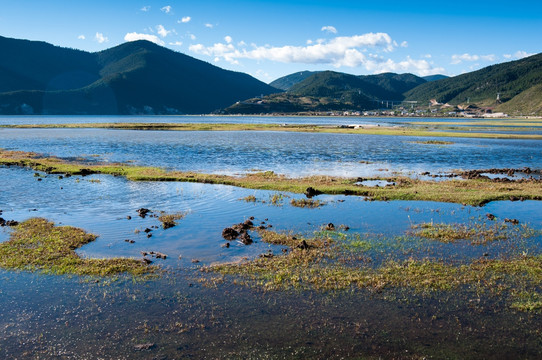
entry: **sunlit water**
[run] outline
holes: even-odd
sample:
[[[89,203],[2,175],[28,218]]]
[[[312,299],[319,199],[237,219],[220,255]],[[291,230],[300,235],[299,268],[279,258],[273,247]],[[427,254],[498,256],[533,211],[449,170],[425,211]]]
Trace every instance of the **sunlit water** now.
[[[454,143],[447,145],[421,144],[416,141],[436,139],[398,136],[267,132],[151,131],[89,129],[0,129],[0,147],[5,149],[31,151],[63,157],[81,157],[95,161],[118,162],[128,162],[139,165],[158,166],[170,169],[230,174],[242,173],[253,170],[269,170],[292,176],[301,176],[317,174],[345,176],[388,176],[396,172],[413,175],[426,171],[437,173],[460,169],[475,169],[499,167],[519,168],[523,167],[542,168],[542,148],[537,140],[466,139],[462,138],[447,139]]]
[[[390,291],[380,294],[362,290],[323,294],[306,291],[264,292],[227,283],[209,287],[200,284],[199,266],[254,257],[270,250],[279,255],[282,248],[260,242],[257,233],[252,234],[256,242],[248,246],[233,241],[231,248],[223,248],[222,229],[253,216],[256,223],[271,224],[273,230],[312,235],[328,223],[349,226],[348,236],[371,234],[366,239],[383,244],[408,233],[413,225],[426,222],[443,223],[485,223],[489,212],[499,219],[514,218],[534,229],[542,230],[542,201],[492,202],[480,208],[455,204],[414,201],[371,202],[352,196],[317,196],[327,204],[317,209],[295,208],[288,202],[303,195],[285,193],[278,207],[268,201],[277,192],[252,190],[220,185],[167,182],[131,182],[121,177],[97,175],[63,178],[16,167],[0,167],[0,217],[21,221],[38,215],[60,224],[77,226],[99,237],[77,251],[85,257],[141,256],[140,251],[159,251],[168,255],[168,259],[154,261],[168,271],[162,278],[144,282],[119,281],[92,283],[76,277],[55,276],[0,270],[0,357],[8,359],[60,358],[65,359],[292,358],[353,358],[361,356],[431,358],[540,358],[539,314],[514,313],[496,299],[487,299],[465,288],[461,295],[446,292],[420,296],[407,291]],[[364,176],[400,172],[443,171],[460,168],[541,167],[541,149],[537,141],[454,139],[452,145],[439,146],[413,143],[417,138],[322,134],[215,132],[171,132],[108,130],[24,130],[0,129],[0,148],[33,151],[64,157],[83,157],[93,161],[116,161],[178,169],[220,173],[238,173],[253,169],[270,170],[294,176],[317,174]],[[475,247],[467,243],[443,244],[426,241],[406,242],[398,248],[377,247],[369,253],[377,267],[379,258],[389,258],[392,251],[398,260],[410,257],[438,259],[459,263],[483,257],[494,258],[521,253],[541,253],[541,238],[536,236],[519,243],[497,242]],[[159,215],[159,211],[188,213],[174,228],[163,230],[155,217],[140,218],[135,210],[145,206]],[[135,351],[135,344],[154,343],[151,350]],[[0,228],[0,241],[8,240],[11,228]],[[256,197],[256,203],[241,200],[250,194]],[[151,227],[151,238],[142,231]]]

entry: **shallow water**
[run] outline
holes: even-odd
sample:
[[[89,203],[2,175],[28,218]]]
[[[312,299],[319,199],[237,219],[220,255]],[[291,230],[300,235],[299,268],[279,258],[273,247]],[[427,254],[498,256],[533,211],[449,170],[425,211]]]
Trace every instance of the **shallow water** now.
[[[131,182],[121,177],[97,175],[64,178],[15,167],[0,167],[0,217],[21,221],[39,215],[60,224],[78,226],[99,236],[97,240],[77,250],[84,257],[123,256],[141,258],[140,251],[158,251],[168,254],[168,259],[154,262],[168,271],[160,278],[142,282],[129,279],[103,279],[97,283],[81,278],[0,270],[0,358],[118,359],[243,358],[331,359],[368,357],[381,358],[541,358],[540,313],[514,312],[503,300],[468,289],[419,295],[405,288],[380,292],[356,289],[321,293],[305,291],[266,292],[241,286],[229,279],[213,282],[214,274],[201,274],[199,266],[255,257],[270,250],[279,255],[282,248],[262,243],[254,231],[255,244],[247,246],[234,242],[230,248],[223,248],[222,229],[254,215],[256,225],[263,221],[277,231],[290,231],[310,236],[329,223],[349,226],[344,242],[359,235],[375,245],[364,253],[376,267],[383,259],[443,259],[454,264],[482,258],[500,258],[520,253],[539,254],[542,249],[541,235],[515,241],[500,241],[474,246],[469,243],[442,244],[420,239],[398,242],[396,238],[410,233],[412,225],[424,223],[490,223],[485,214],[492,213],[500,223],[505,218],[514,218],[536,230],[542,230],[542,201],[492,202],[480,208],[455,204],[415,201],[370,202],[354,196],[317,196],[325,205],[315,209],[293,207],[289,201],[303,195],[284,193],[278,206],[269,202],[276,191],[260,191],[220,185],[166,182]],[[0,129],[1,148],[41,152],[64,157],[84,157],[92,161],[130,161],[143,165],[156,165],[174,169],[237,174],[255,168],[296,176],[320,173],[365,177],[369,174],[387,174],[393,170],[415,173],[425,171],[437,172],[455,168],[525,167],[540,168],[542,155],[537,141],[451,139],[455,144],[441,146],[412,143],[414,138],[322,134],[181,132],[135,131],[88,129],[28,130]],[[135,211],[142,207],[158,212],[188,212],[177,226],[164,231],[155,217],[140,218]],[[11,228],[0,228],[0,242],[8,240]],[[136,351],[135,344],[153,343],[150,350]],[[152,228],[150,239],[141,229]],[[256,202],[242,200],[252,194]],[[385,166],[389,171],[376,171]],[[372,164],[359,163],[370,159]]]
[[[415,176],[421,172],[441,173],[458,169],[462,170],[500,167],[518,168],[523,167],[542,168],[542,148],[538,140],[518,140],[447,138],[440,139],[397,136],[266,132],[148,131],[93,129],[0,129],[0,147],[4,149],[30,151],[64,157],[80,157],[95,161],[118,162],[130,162],[137,165],[158,166],[170,169],[198,171],[208,173],[235,174],[255,170],[268,170],[291,176],[304,176],[318,174],[354,177],[389,176],[396,172],[407,175]],[[447,145],[420,144],[415,141],[448,140],[454,143]]]

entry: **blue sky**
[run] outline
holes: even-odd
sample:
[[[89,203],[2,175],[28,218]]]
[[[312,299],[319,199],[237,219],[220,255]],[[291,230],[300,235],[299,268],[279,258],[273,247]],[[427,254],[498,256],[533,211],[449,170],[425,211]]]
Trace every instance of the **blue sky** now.
[[[494,1],[387,1],[308,1],[303,0],[283,1],[178,1],[146,0],[118,1],[0,0],[0,36],[45,41],[56,45],[96,52],[134,39],[147,39],[169,48],[228,69],[248,73],[266,82],[297,71],[334,70],[358,75],[384,72],[411,73],[423,76],[433,74],[457,75],[493,64],[517,59],[542,51],[542,2],[536,0]]]

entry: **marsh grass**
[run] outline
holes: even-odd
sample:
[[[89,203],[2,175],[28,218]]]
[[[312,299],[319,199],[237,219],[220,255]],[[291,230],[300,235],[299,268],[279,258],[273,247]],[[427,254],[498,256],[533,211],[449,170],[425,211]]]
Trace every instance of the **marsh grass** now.
[[[409,289],[419,294],[429,294],[435,292],[461,291],[468,289],[478,295],[482,294],[504,299],[509,307],[518,311],[542,312],[542,300],[540,294],[542,283],[542,256],[510,256],[505,259],[476,259],[471,261],[455,263],[425,258],[419,259],[412,257],[402,260],[389,259],[375,265],[370,257],[351,257],[352,248],[358,253],[373,250],[373,240],[369,237],[355,240],[352,236],[332,231],[319,231],[314,238],[303,238],[287,233],[280,233],[262,229],[259,233],[263,242],[289,247],[285,255],[264,257],[233,264],[223,264],[204,267],[201,271],[234,277],[234,283],[261,288],[265,290],[283,290],[300,289],[322,291],[340,291],[356,288],[362,288],[376,292],[381,292],[387,289]],[[412,237],[400,237],[399,242],[410,242]],[[300,249],[300,240],[311,245]]]
[[[0,268],[33,271],[53,274],[63,274],[97,276],[109,276],[124,273],[136,276],[140,276],[153,273],[156,269],[137,260],[126,258],[96,259],[88,259],[79,257],[74,250],[97,239],[95,235],[87,233],[81,229],[69,226],[57,226],[53,223],[42,218],[32,218],[19,224],[11,234],[9,240],[0,244]]]
[[[481,245],[496,241],[502,241],[514,239],[526,239],[540,234],[540,231],[536,231],[525,224],[519,226],[515,225],[510,225],[506,223],[494,222],[491,223],[483,222],[463,224],[454,224],[434,223],[430,223],[414,224],[411,226],[413,230],[413,235],[424,238],[434,240],[445,243],[452,243],[463,240],[469,241],[474,245]]]
[[[250,124],[223,123],[219,124],[199,123],[181,124],[173,123],[87,123],[85,124],[46,124],[0,125],[0,128],[92,128],[115,129],[137,130],[192,131],[270,131],[293,132],[328,133],[362,134],[369,135],[411,136],[432,137],[481,138],[537,139],[542,139],[542,135],[530,134],[491,133],[477,132],[477,128],[460,128],[459,131],[444,131],[442,128],[438,130],[429,130],[412,126],[391,127],[381,126],[368,126],[356,128],[357,129],[335,126],[302,125]],[[413,125],[432,125],[443,126],[443,123],[429,123],[418,122]],[[444,124],[445,125],[452,125],[452,123]]]
[[[172,228],[178,224],[177,221],[183,219],[187,214],[187,212],[179,212],[172,214],[168,214],[164,212],[163,212],[159,215],[158,219],[161,223],[164,230],[165,229]]]
[[[355,185],[358,178],[346,178],[327,176],[312,176],[300,178],[289,178],[271,171],[247,174],[240,177],[192,172],[166,171],[160,168],[132,166],[124,164],[94,164],[69,161],[54,157],[44,157],[34,153],[0,150],[0,165],[26,167],[52,174],[68,174],[73,175],[102,174],[123,176],[132,181],[171,181],[221,184],[261,190],[272,190],[283,192],[304,193],[309,186],[322,193],[329,194],[343,194],[363,196],[371,200],[418,200],[460,203],[474,205],[482,205],[490,201],[516,199],[533,200],[542,200],[542,181],[537,180],[500,183],[485,179],[434,181],[412,179],[405,177],[391,177],[385,180],[394,182],[395,186],[366,188]]]
[[[325,205],[326,203],[322,201],[318,200],[302,198],[300,199],[292,199],[290,200],[290,204],[295,207],[306,208],[317,208]]]

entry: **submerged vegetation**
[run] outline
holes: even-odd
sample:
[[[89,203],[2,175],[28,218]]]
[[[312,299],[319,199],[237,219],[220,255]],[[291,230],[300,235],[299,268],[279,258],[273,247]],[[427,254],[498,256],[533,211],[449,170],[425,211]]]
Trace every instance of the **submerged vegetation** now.
[[[483,178],[459,180],[433,181],[414,179],[403,177],[391,177],[386,180],[396,185],[383,187],[370,187],[358,185],[358,179],[326,176],[312,176],[300,178],[290,178],[270,171],[246,174],[242,176],[232,176],[192,172],[170,171],[155,167],[132,166],[124,164],[105,164],[92,162],[70,161],[55,157],[46,157],[35,153],[16,151],[0,150],[0,165],[26,167],[52,174],[76,175],[105,174],[125,177],[133,181],[170,181],[191,182],[229,185],[252,189],[284,191],[296,193],[306,193],[309,188],[317,194],[342,194],[363,196],[371,200],[420,200],[461,203],[472,205],[481,205],[490,201],[501,200],[542,200],[542,181],[534,179],[508,182],[504,183]]]
[[[305,289],[324,291],[333,291],[354,288],[364,288],[378,293],[386,289],[409,289],[422,294],[438,291],[449,291],[470,288],[478,294],[494,295],[505,298],[509,307],[522,311],[540,311],[542,307],[540,292],[542,284],[542,255],[512,254],[502,259],[489,259],[484,257],[467,262],[454,263],[436,259],[423,258],[418,259],[413,255],[405,259],[395,259],[390,255],[379,261],[372,261],[371,242],[378,242],[377,238],[369,238],[362,240],[367,246],[351,246],[361,240],[352,241],[345,233],[334,231],[321,231],[312,238],[307,238],[266,230],[259,230],[262,242],[288,247],[285,254],[274,256],[268,254],[253,260],[230,264],[213,265],[202,268],[206,272],[217,273],[235,278],[234,282],[270,290]],[[511,234],[505,239],[514,242],[514,236],[527,237],[534,235],[527,227],[516,233]],[[478,229],[466,226],[462,230],[469,234]],[[398,242],[405,242],[404,237],[398,237]]]
[[[88,259],[79,257],[74,250],[95,240],[96,236],[85,232],[81,229],[69,226],[57,226],[53,223],[42,218],[33,218],[17,225],[11,235],[9,240],[0,244],[0,267],[7,269],[27,270],[53,274],[64,274],[98,276],[107,276],[125,273],[137,276],[153,273],[156,269],[139,260],[126,258]]]

